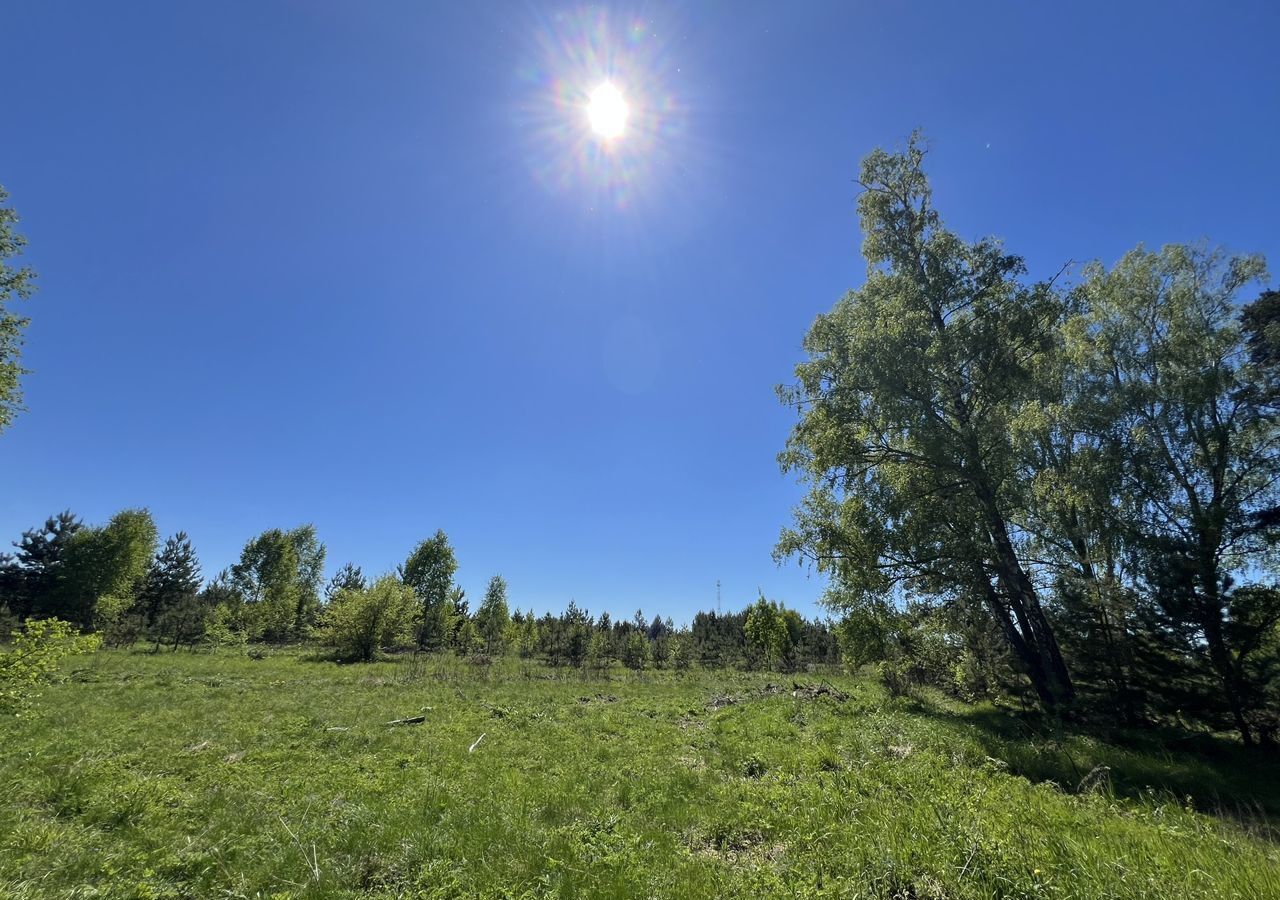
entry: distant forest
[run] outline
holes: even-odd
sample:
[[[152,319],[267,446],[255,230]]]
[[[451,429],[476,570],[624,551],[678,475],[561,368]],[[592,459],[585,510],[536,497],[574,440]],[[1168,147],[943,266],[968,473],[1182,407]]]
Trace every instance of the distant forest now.
[[[700,612],[685,626],[637,611],[633,618],[613,620],[607,611],[595,617],[572,601],[561,615],[510,610],[505,579],[494,575],[476,609],[455,582],[456,553],[443,530],[419,544],[392,575],[370,581],[358,566],[346,563],[325,584],[322,574],[327,550],[310,524],[290,530],[270,529],[247,542],[237,563],[205,583],[195,549],[186,533],[175,534],[159,545],[156,527],[147,509],[117,512],[104,526],[87,526],[69,511],[59,513],[15,540],[16,554],[0,554],[0,628],[7,634],[27,619],[55,618],[98,633],[108,646],[123,647],[149,640],[157,650],[317,640],[332,647],[340,659],[371,659],[384,648],[450,651],[474,658],[513,653],[555,665],[602,669],[618,662],[632,669],[736,666],[797,668],[839,662],[839,650],[833,629],[762,598],[745,611],[726,614]]]

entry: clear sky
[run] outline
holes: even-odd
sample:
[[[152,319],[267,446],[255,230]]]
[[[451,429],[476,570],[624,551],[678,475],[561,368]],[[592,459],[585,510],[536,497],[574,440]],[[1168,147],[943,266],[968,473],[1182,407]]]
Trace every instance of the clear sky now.
[[[443,527],[454,541],[469,596],[500,571],[520,607],[671,614],[678,621],[714,604],[717,578],[729,609],[763,591],[811,615],[823,583],[795,564],[776,568],[769,552],[800,490],[775,464],[793,418],[772,390],[791,375],[807,325],[863,278],[852,183],[862,154],[922,126],[930,137],[936,204],[963,236],[999,235],[1042,276],[1071,259],[1112,261],[1131,246],[1204,238],[1279,261],[1280,5],[1257,3],[724,2],[683,6],[389,2],[0,2],[0,177],[20,215],[41,290],[29,305],[27,411],[0,439],[0,535],[5,542],[65,506],[96,523],[125,506],[149,506],[162,532],[189,531],[211,575],[259,530],[314,521],[329,550],[329,570],[350,559],[372,574],[394,567],[418,540]],[[587,130],[586,92],[611,79],[631,107],[626,131],[604,148]]]

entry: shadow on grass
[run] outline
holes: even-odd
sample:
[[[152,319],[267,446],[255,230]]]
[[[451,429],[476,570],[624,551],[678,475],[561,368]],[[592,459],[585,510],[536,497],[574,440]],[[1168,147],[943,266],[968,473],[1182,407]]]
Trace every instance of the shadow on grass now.
[[[1228,737],[1164,727],[1148,729],[1093,729],[1050,719],[1044,716],[987,706],[956,710],[923,699],[915,711],[924,716],[964,728],[978,742],[988,756],[1005,762],[1011,772],[1034,782],[1051,782],[1070,794],[1104,789],[1117,796],[1131,798],[1157,797],[1192,806],[1199,811],[1234,820],[1260,836],[1280,842],[1280,755],[1263,749],[1247,747]]]

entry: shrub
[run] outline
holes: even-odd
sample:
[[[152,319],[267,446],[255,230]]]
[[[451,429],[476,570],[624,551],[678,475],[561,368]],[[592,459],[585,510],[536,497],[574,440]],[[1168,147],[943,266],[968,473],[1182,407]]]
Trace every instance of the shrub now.
[[[473,619],[467,617],[458,629],[455,639],[455,650],[458,656],[465,657],[478,653],[483,645],[483,639]]]
[[[870,602],[851,607],[837,629],[842,655],[849,668],[855,670],[866,664],[875,664],[881,680],[892,696],[911,695],[919,686],[928,685],[970,701],[986,695],[988,688],[977,659],[939,610],[913,603],[900,610],[884,602]]]
[[[247,635],[245,631],[237,628],[233,612],[227,605],[219,604],[213,607],[205,624],[202,642],[210,648],[227,647],[242,649],[247,645]]]
[[[689,669],[693,661],[693,648],[691,638],[684,634],[671,637],[671,662],[676,671],[684,672]]]
[[[56,619],[28,620],[23,630],[17,634],[10,649],[0,656],[0,714],[17,715],[29,708],[36,686],[54,672],[63,658],[69,655],[92,652],[101,642],[99,635],[81,635],[71,623]]]
[[[338,592],[323,612],[317,635],[324,644],[334,649],[340,658],[357,661],[373,660],[380,648],[406,642],[412,637],[411,625],[416,606],[414,591],[393,576],[384,576],[367,589],[345,589]]]
[[[126,596],[108,595],[97,598],[94,609],[94,619],[103,641],[108,647],[124,647],[133,645],[141,635],[145,624],[143,616],[134,598]]]
[[[632,631],[627,637],[623,646],[623,663],[627,668],[638,671],[645,669],[651,660],[650,644],[646,636],[641,631]]]

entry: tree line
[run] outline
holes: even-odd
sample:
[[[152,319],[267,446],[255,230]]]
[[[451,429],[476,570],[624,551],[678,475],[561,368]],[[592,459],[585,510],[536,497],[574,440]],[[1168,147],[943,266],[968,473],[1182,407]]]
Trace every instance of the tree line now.
[[[475,610],[455,578],[458,567],[454,550],[443,529],[416,545],[394,572],[369,580],[358,566],[348,562],[324,581],[326,548],[311,525],[265,531],[246,542],[237,562],[205,582],[192,540],[182,531],[161,541],[148,510],[128,508],[100,526],[88,526],[67,510],[22,533],[13,553],[0,554],[0,639],[17,631],[17,623],[57,620],[98,635],[109,647],[126,647],[147,640],[155,650],[313,641],[329,646],[340,659],[366,661],[389,649],[449,651],[477,659],[509,654],[559,665],[603,670],[617,663],[632,669],[736,666],[793,668],[839,661],[835,635],[827,623],[810,621],[763,596],[748,610],[734,614],[697,613],[690,629],[658,616],[613,620],[606,611],[595,618],[572,601],[561,615],[511,609],[506,579],[494,574]]]
[[[799,417],[779,461],[810,488],[777,546],[778,557],[799,556],[832,576],[826,602],[845,615],[842,631],[850,658],[880,663],[890,681],[915,677],[971,691],[1026,690],[1044,709],[1072,715],[1117,718],[1128,724],[1176,721],[1236,730],[1245,743],[1274,743],[1280,722],[1280,593],[1276,587],[1280,462],[1280,294],[1265,290],[1265,261],[1199,244],[1133,249],[1111,268],[1095,263],[1042,280],[1029,279],[1025,262],[994,239],[966,241],[943,225],[924,170],[925,144],[917,133],[901,152],[873,151],[862,163],[858,205],[868,277],[811,326],[795,383],[779,389]]]

